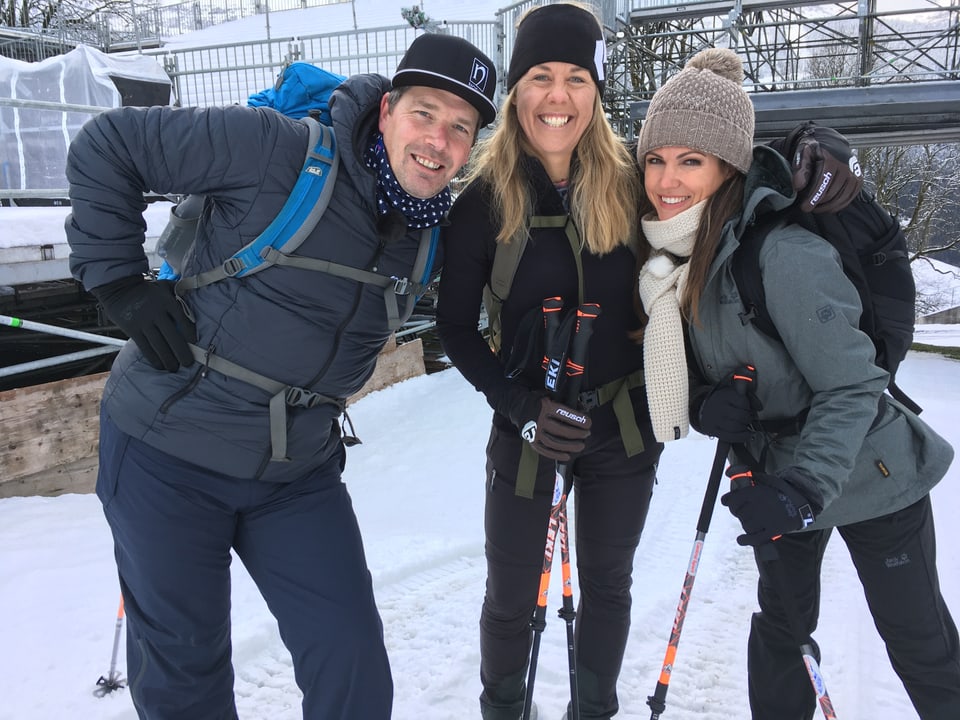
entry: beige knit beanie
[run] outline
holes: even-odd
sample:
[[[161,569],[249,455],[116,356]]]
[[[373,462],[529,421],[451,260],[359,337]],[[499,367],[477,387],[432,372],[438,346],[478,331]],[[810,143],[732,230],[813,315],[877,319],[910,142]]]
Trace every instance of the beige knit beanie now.
[[[721,158],[745,174],[751,165],[754,127],[754,108],[742,85],[744,78],[743,64],[737,54],[728,49],[710,48],[697,53],[680,72],[665,83],[655,94],[650,104],[641,130],[637,152],[641,161],[647,152],[663,147],[689,147]]]

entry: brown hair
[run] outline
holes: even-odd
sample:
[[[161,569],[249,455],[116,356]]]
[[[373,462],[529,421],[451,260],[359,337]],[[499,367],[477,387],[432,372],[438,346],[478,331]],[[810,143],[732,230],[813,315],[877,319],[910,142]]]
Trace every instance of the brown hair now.
[[[721,169],[728,174],[728,178],[707,200],[695,235],[694,246],[688,262],[689,266],[682,296],[680,300],[680,309],[685,319],[690,322],[699,323],[698,306],[703,289],[720,240],[722,228],[729,219],[739,213],[742,206],[745,181],[745,175],[721,158]],[[638,287],[634,289],[634,303],[642,323],[642,328],[631,336],[635,341],[641,341],[647,317],[639,297]],[[640,216],[645,217],[653,212],[653,207],[645,193],[640,200]],[[646,257],[638,257],[637,274],[645,261]],[[643,235],[641,226],[641,248],[649,246]],[[643,181],[642,158],[641,159],[641,184]]]

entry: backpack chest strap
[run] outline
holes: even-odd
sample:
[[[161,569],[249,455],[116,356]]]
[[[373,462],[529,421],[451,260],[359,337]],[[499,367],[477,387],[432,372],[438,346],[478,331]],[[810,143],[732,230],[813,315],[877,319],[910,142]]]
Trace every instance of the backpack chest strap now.
[[[388,276],[331,261],[285,253],[269,245],[260,249],[263,267],[278,266],[320,272],[382,288],[387,316],[388,328],[391,332],[399,329],[412,310],[417,300],[425,291],[429,282],[439,240],[439,227],[422,229],[418,252],[411,273],[417,280],[406,277]],[[177,294],[210,284],[228,277],[242,277],[233,271],[243,267],[239,260],[231,257],[221,266],[195,276],[179,280],[176,286]],[[405,311],[401,312],[397,297],[405,297]]]
[[[397,296],[421,296],[427,287],[420,282],[403,277],[381,275],[373,272],[329,261],[294,255],[285,255],[272,248],[265,250],[270,263],[279,266],[322,272],[338,277],[348,279],[382,288],[388,321],[388,326],[391,331],[398,329],[404,321],[400,311]]]
[[[633,404],[630,397],[630,390],[645,385],[644,369],[640,368],[624,376],[609,382],[593,390],[580,393],[580,405],[587,410],[612,401],[612,409],[617,420],[622,440],[628,457],[632,457],[645,450],[645,444],[637,422]]]
[[[191,344],[190,348],[195,359],[204,366],[204,374],[210,369],[228,377],[233,378],[257,387],[271,395],[269,407],[271,446],[271,461],[285,462],[290,460],[287,456],[287,406],[305,408],[313,408],[323,404],[334,405],[338,410],[338,415],[345,413],[346,402],[345,398],[334,398],[303,388],[282,383],[243,367],[212,352]]]

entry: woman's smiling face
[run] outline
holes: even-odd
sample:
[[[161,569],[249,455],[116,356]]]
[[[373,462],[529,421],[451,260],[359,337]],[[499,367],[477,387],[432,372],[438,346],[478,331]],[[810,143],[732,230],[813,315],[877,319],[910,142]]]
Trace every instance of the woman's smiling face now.
[[[535,154],[548,168],[556,163],[569,162],[576,147],[593,117],[597,93],[597,88],[588,70],[579,66],[563,62],[548,62],[533,66],[518,80],[515,102],[519,123]]]
[[[663,147],[646,153],[643,163],[644,189],[657,214],[659,220],[667,220],[713,195],[729,177],[729,169],[718,157],[686,147]]]

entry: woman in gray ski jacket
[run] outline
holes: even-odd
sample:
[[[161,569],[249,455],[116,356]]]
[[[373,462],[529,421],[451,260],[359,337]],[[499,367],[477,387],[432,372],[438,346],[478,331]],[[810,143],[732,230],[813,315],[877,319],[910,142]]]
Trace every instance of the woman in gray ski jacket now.
[[[654,251],[640,271],[639,291],[648,319],[644,336],[647,375],[677,376],[692,376],[689,408],[649,398],[655,426],[686,428],[687,419],[699,431],[734,444],[737,465],[728,470],[735,486],[721,499],[745,528],[738,543],[754,546],[759,573],[759,610],[752,618],[748,648],[750,706],[754,720],[810,720],[815,712],[815,696],[799,647],[807,644],[819,663],[819,648],[810,637],[818,619],[820,565],[832,528],[837,528],[856,566],[872,615],[895,669],[922,720],[960,718],[960,647],[956,627],[941,595],[935,562],[935,537],[929,491],[947,472],[954,450],[919,418],[884,393],[889,373],[876,365],[873,341],[857,327],[862,307],[855,287],[845,276],[836,251],[826,241],[795,225],[776,225],[766,238],[758,256],[767,308],[781,339],[775,340],[741,318],[742,307],[732,271],[733,255],[748,225],[789,206],[794,199],[789,168],[779,155],[764,147],[753,148],[754,110],[744,89],[741,60],[730,50],[702,51],[658,91],[651,103],[638,145],[646,197],[641,229]],[[747,394],[731,378],[746,367],[755,372]],[[765,430],[795,417],[798,430],[776,434]]]

